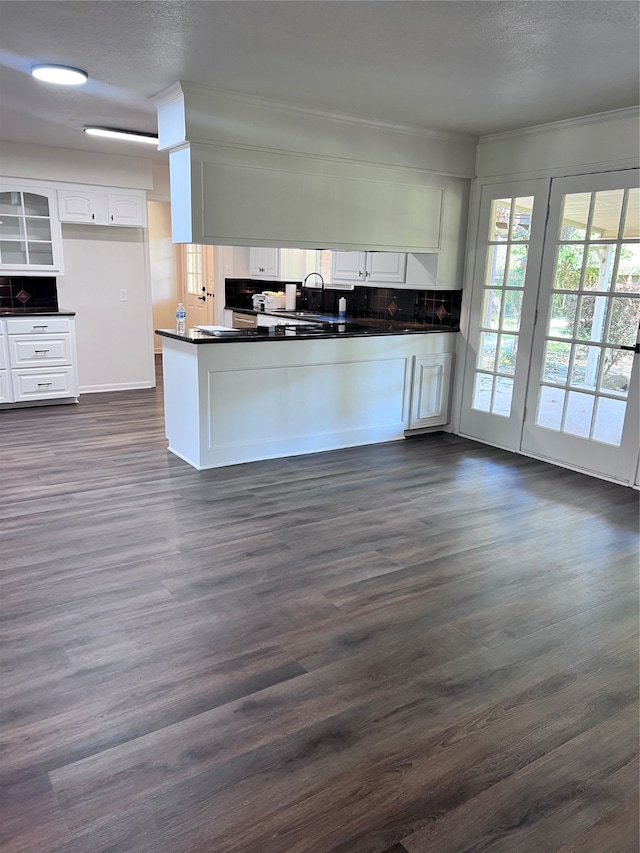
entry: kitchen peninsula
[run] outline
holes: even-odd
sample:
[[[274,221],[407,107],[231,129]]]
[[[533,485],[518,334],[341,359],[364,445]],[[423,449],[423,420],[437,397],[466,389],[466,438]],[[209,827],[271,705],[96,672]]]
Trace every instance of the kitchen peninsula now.
[[[421,329],[379,328],[360,323],[319,322],[308,325],[288,325],[286,316],[278,317],[278,324],[244,331],[212,327],[209,332],[191,328],[182,334],[168,328],[155,331],[163,340],[164,407],[168,449],[199,470],[248,462],[402,439],[408,432],[440,426],[448,421],[450,378],[457,333],[429,326]]]

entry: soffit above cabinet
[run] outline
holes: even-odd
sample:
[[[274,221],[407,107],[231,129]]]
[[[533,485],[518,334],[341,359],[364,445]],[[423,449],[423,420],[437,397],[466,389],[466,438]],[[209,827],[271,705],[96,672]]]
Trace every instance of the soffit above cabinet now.
[[[275,101],[252,97],[185,82],[178,82],[153,98],[158,114],[159,150],[169,150],[187,143],[215,144],[270,151],[279,151],[325,158],[419,170],[472,179],[475,174],[476,136],[425,130],[370,121],[340,114],[315,111]]]

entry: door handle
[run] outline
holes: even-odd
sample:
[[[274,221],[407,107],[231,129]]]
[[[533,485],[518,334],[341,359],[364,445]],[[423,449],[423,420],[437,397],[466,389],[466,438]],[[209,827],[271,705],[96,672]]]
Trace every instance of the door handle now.
[[[635,345],[619,345],[619,349],[633,352],[636,354],[640,354],[640,343],[636,343]]]
[[[199,296],[201,297],[197,297],[199,301],[206,301],[206,296]]]

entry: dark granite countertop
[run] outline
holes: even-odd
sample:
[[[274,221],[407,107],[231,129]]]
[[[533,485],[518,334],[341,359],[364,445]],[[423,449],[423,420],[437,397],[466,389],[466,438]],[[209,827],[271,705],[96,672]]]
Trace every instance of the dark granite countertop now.
[[[56,310],[44,309],[8,309],[0,308],[0,317],[23,317],[46,316],[75,316],[77,312],[61,309]]]
[[[342,321],[318,322],[312,326],[281,324],[277,326],[266,326],[249,329],[232,330],[217,335],[193,328],[179,334],[175,329],[160,329],[154,331],[157,335],[196,344],[293,340],[325,338],[330,339],[353,337],[374,336],[430,334],[457,331],[450,329],[419,324],[375,325],[376,321],[361,321],[355,322],[348,320]]]

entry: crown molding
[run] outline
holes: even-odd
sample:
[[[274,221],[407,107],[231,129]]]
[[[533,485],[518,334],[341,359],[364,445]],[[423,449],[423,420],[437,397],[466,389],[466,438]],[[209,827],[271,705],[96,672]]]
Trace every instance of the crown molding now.
[[[164,90],[152,99],[154,103],[162,103],[173,99],[180,94],[193,94],[226,100],[230,102],[265,107],[297,115],[310,116],[342,123],[422,137],[428,139],[478,143],[478,135],[424,128],[415,126],[389,123],[360,116],[338,112],[318,110],[291,103],[268,98],[264,98],[233,91],[183,81],[179,82]]]
[[[608,122],[612,120],[622,120],[628,118],[640,119],[640,106],[634,106],[625,108],[561,120],[498,133],[485,135],[478,138],[478,144],[481,145],[486,142],[492,142],[497,140],[534,135],[564,128],[572,128]]]

